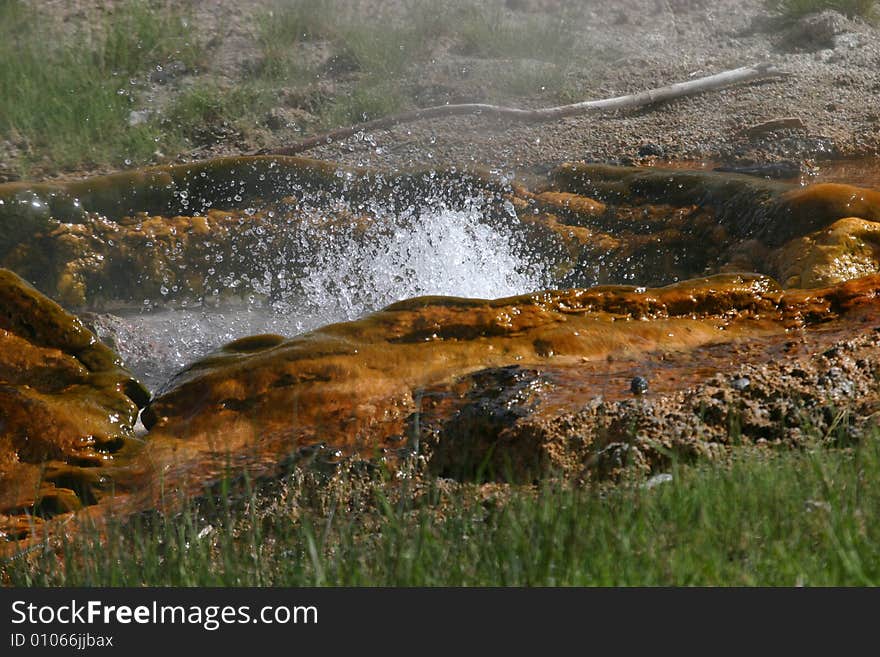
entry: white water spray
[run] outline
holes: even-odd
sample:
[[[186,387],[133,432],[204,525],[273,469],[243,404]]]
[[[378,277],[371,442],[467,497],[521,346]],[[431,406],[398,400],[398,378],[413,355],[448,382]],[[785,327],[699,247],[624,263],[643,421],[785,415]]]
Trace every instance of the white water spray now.
[[[320,222],[298,231],[287,252],[254,254],[265,261],[264,279],[282,293],[271,301],[218,309],[192,308],[137,313],[120,318],[106,318],[98,328],[104,337],[113,337],[115,345],[133,372],[154,388],[188,363],[233,339],[260,333],[275,333],[291,336],[334,322],[356,319],[401,299],[427,295],[493,298],[525,293],[545,287],[548,282],[547,265],[529,248],[511,207],[509,221],[486,221],[481,204],[475,200],[454,210],[439,203],[398,213],[377,211],[365,224],[328,227]]]

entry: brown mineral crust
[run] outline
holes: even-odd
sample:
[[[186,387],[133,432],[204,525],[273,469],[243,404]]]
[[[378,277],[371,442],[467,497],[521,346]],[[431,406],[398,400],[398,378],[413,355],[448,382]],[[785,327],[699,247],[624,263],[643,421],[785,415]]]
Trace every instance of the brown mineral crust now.
[[[362,320],[332,325],[290,340],[269,336],[230,346],[188,368],[147,408],[143,419],[150,429],[150,448],[133,464],[148,489],[157,471],[175,471],[200,481],[202,472],[219,473],[229,461],[268,474],[297,456],[297,450],[319,446],[333,454],[371,458],[398,454],[403,436],[412,435],[413,415],[425,399],[435,398],[435,408],[458,410],[457,402],[437,402],[438,391],[460,379],[479,371],[513,367],[533,369],[561,392],[533,392],[547,410],[582,406],[610,388],[625,391],[630,373],[664,368],[665,358],[680,364],[668,369],[664,392],[699,382],[731,362],[779,358],[794,335],[809,334],[827,324],[869,321],[858,313],[875,312],[880,276],[867,277],[833,288],[785,293],[769,278],[754,276],[719,276],[657,289],[618,287],[547,292],[490,301],[435,297],[418,298],[395,304]],[[609,367],[618,372],[618,381],[609,382]],[[426,425],[445,422],[446,412]]]
[[[837,221],[825,228],[789,242],[772,255],[772,265],[781,281],[788,287],[799,288],[812,288],[826,286],[878,272],[880,260],[880,223],[853,217],[848,217]]]
[[[483,462],[524,480],[549,468],[608,476],[631,464],[650,469],[663,461],[649,443],[662,433],[664,412],[681,429],[672,446],[688,454],[710,454],[726,441],[718,428],[733,417],[699,390],[730,368],[769,368],[753,375],[787,380],[784,367],[815,373],[814,352],[878,325],[876,292],[880,284],[873,241],[880,204],[876,192],[843,185],[796,186],[733,174],[568,164],[550,174],[545,186],[502,188],[478,173],[424,172],[387,177],[288,158],[242,158],[138,172],[46,190],[46,205],[76,210],[66,223],[33,216],[17,228],[38,231],[8,250],[5,257],[35,280],[42,271],[65,302],[78,306],[97,298],[156,297],[164,286],[205,294],[212,284],[203,256],[221,254],[226,276],[257,260],[250,248],[260,245],[273,252],[292,222],[300,221],[297,197],[283,201],[292,214],[271,221],[271,211],[206,208],[203,214],[175,214],[181,190],[203,207],[209,200],[197,194],[226,194],[243,174],[257,203],[260,175],[278,182],[292,171],[311,189],[358,199],[382,197],[397,208],[429,190],[457,189],[463,196],[484,195],[490,206],[507,200],[516,208],[533,248],[569,255],[556,263],[561,289],[496,300],[426,297],[402,301],[361,320],[332,325],[298,337],[256,336],[237,341],[181,371],[143,414],[150,433],[146,446],[130,441],[132,400],[116,418],[122,428],[114,433],[102,425],[123,392],[138,400],[137,387],[118,380],[119,363],[78,324],[53,324],[55,310],[18,301],[9,304],[0,336],[0,405],[5,430],[14,431],[3,463],[15,464],[19,493],[3,487],[9,536],[20,536],[22,513],[61,514],[84,506],[78,517],[98,519],[106,509],[137,510],[160,506],[169,488],[182,495],[197,493],[232,471],[272,476],[295,462],[336,463],[348,457],[394,461],[419,448],[436,474],[468,477]],[[578,287],[598,260],[609,277],[666,281],[738,265],[781,274],[786,285],[820,288],[783,290],[773,279],[755,274],[718,275],[655,288],[624,286]],[[743,431],[749,436],[797,444],[754,398]],[[693,398],[715,423],[706,440],[694,440]],[[634,375],[648,378],[649,392],[633,400],[629,382]],[[24,205],[32,189],[16,188],[7,220]],[[812,386],[798,390],[825,404],[818,373]],[[343,212],[323,219],[358,226],[359,215]],[[582,409],[596,407],[595,419],[581,422]],[[45,427],[37,440],[27,433],[35,422]],[[715,393],[729,402],[732,393],[719,384]],[[872,363],[872,344],[858,346]],[[638,445],[625,427],[638,427]]]
[[[490,301],[436,297],[407,300],[358,321],[331,325],[292,339],[269,335],[241,339],[189,367],[146,409],[143,418],[150,431],[141,449],[126,450],[101,469],[48,462],[48,478],[58,483],[41,508],[48,515],[85,507],[75,515],[81,522],[101,522],[111,510],[122,514],[176,503],[179,498],[200,493],[231,472],[270,477],[295,464],[319,463],[328,468],[349,457],[394,463],[418,450],[435,474],[466,478],[477,475],[530,481],[551,471],[577,477],[614,477],[625,471],[663,468],[672,452],[684,458],[712,457],[732,445],[730,427],[735,420],[742,428],[742,440],[800,446],[805,438],[794,430],[803,413],[820,413],[814,425],[832,427],[826,408],[859,399],[869,417],[874,377],[880,372],[880,335],[869,329],[880,326],[879,275],[821,289],[783,292],[767,277],[728,274],[657,289],[618,287],[546,292]],[[637,374],[650,380],[649,392],[634,399],[628,380]],[[72,473],[81,478],[91,473],[91,497],[76,496]],[[753,381],[745,393],[731,389],[730,377],[739,372]],[[51,533],[75,531],[76,523],[60,523],[60,517],[41,527]],[[11,508],[4,526],[23,532],[20,511]]]
[[[880,191],[836,183],[825,183],[801,187],[792,184],[727,173],[569,163],[559,167],[551,173],[550,183],[553,190],[590,197],[610,205],[636,205],[662,203],[683,207],[691,205],[711,208],[732,237],[743,239],[757,238],[770,247],[778,247],[789,240],[823,228],[842,218],[856,217],[873,221],[880,220]]]
[[[140,406],[146,403],[149,395],[122,366],[118,358],[76,319],[11,272],[0,269],[0,532],[12,539],[20,535],[24,517],[42,513],[52,515],[77,509],[84,504],[92,504],[101,494],[101,470],[135,442],[133,429]]]
[[[570,212],[580,217],[587,217],[598,218],[607,210],[605,204],[590,198],[581,195],[562,192],[556,192],[548,191],[536,195],[533,197],[544,209]]]
[[[634,468],[647,472],[669,467],[672,457],[682,461],[720,456],[736,445],[776,446],[800,448],[818,445],[848,447],[876,429],[880,398],[876,390],[876,379],[880,372],[880,337],[873,329],[853,339],[850,320],[801,334],[797,340],[782,341],[766,340],[748,341],[735,351],[722,344],[702,351],[700,358],[701,369],[693,369],[690,356],[667,355],[667,362],[646,368],[634,363],[615,366],[606,386],[607,394],[581,405],[583,387],[569,386],[571,379],[559,379],[543,401],[547,403],[522,420],[505,428],[503,436],[508,443],[520,441],[541,446],[531,455],[567,476],[614,477]],[[624,394],[625,378],[633,372],[645,373],[652,381],[652,393],[641,400]],[[875,328],[880,317],[874,308],[856,320]],[[481,447],[485,454],[492,443],[491,436]]]
[[[252,281],[264,281],[265,259],[283,252],[296,228],[318,219],[329,232],[336,226],[355,227],[386,219],[365,210],[343,210],[334,202],[344,197],[350,209],[378,204],[391,213],[420,203],[419,199],[441,197],[452,205],[465,199],[483,198],[487,221],[511,222],[537,258],[553,267],[560,287],[579,287],[630,280],[656,286],[720,271],[756,271],[778,278],[786,288],[820,286],[878,271],[867,228],[834,223],[846,218],[874,222],[880,215],[880,192],[831,183],[805,187],[733,173],[568,163],[545,176],[530,179],[531,191],[520,182],[506,186],[485,172],[444,170],[387,173],[341,167],[302,158],[243,157],[127,172],[60,185],[0,184],[0,224],[8,235],[0,241],[0,264],[8,266],[69,307],[98,306],[103,302],[213,298],[226,293],[224,281],[237,280],[236,295],[252,294]],[[820,233],[834,224],[836,249]],[[519,219],[513,220],[503,206],[516,208]],[[853,255],[852,239],[863,246]],[[798,255],[802,245],[814,256]]]
[[[789,213],[795,225],[800,228],[802,234],[830,225],[836,220],[849,217],[856,217],[872,221],[880,221],[880,192],[874,190],[836,183],[823,183],[792,190],[783,194],[778,201],[782,211]]]
[[[671,459],[715,458],[737,444],[802,448],[818,440],[830,445],[848,446],[876,425],[880,402],[875,383],[880,371],[880,305],[876,301],[876,281],[870,285],[852,285],[835,293],[789,299],[790,307],[813,320],[784,331],[714,343],[687,350],[667,349],[647,354],[614,354],[602,359],[584,359],[577,368],[553,363],[534,368],[517,368],[517,372],[490,368],[430,387],[419,404],[420,441],[433,473],[460,478],[485,477],[531,482],[552,472],[567,477],[606,478],[639,471],[643,473],[668,467]],[[629,389],[633,376],[644,376],[649,382],[649,392],[636,398]]]

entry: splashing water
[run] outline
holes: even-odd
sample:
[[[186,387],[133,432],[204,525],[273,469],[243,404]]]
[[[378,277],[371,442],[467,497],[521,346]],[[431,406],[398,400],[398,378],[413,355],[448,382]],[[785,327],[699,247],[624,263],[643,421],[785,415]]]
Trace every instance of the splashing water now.
[[[154,388],[188,363],[235,338],[261,333],[275,333],[291,336],[334,322],[355,319],[401,299],[425,295],[444,295],[484,298],[503,297],[541,289],[549,280],[547,264],[531,251],[511,206],[507,211],[509,217],[503,222],[487,220],[480,202],[475,199],[454,210],[440,203],[398,213],[378,211],[365,225],[354,222],[329,228],[323,223],[303,224],[282,253],[255,253],[265,264],[263,279],[281,291],[269,304],[260,302],[212,310],[190,308],[137,313],[120,317],[104,316],[96,325],[101,338],[110,339],[135,374]]]
[[[323,322],[354,319],[399,300],[424,295],[440,295],[491,298],[520,294],[541,287],[544,278],[540,263],[530,263],[527,250],[514,231],[482,222],[480,209],[477,205],[460,211],[441,207],[426,213],[405,213],[388,222],[373,222],[355,245],[352,234],[343,239],[331,233],[319,236],[313,252],[314,260],[307,265],[301,284],[306,308]]]

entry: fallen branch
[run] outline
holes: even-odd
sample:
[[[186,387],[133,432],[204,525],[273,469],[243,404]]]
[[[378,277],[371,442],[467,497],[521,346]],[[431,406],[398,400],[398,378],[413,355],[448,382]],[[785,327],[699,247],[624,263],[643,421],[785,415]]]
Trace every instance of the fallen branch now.
[[[340,128],[299,141],[289,146],[275,149],[263,149],[255,153],[261,155],[292,155],[304,152],[319,146],[341,140],[361,132],[368,132],[425,119],[466,115],[477,115],[529,123],[550,121],[594,112],[627,109],[649,105],[759,79],[785,75],[770,64],[761,64],[726,71],[713,75],[629,95],[532,110],[478,103],[456,104],[436,106],[404,112]]]

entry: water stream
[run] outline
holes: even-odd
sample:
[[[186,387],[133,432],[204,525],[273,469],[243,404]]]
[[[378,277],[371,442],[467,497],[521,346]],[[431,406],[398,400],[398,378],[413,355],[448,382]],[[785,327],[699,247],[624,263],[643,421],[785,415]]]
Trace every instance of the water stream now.
[[[236,338],[265,332],[291,336],[334,322],[354,319],[402,299],[425,295],[444,295],[483,298],[505,297],[541,289],[550,284],[549,267],[527,243],[511,207],[508,222],[488,221],[480,202],[475,198],[454,209],[439,202],[401,212],[390,210],[375,212],[366,226],[299,223],[281,252],[252,253],[261,262],[263,295],[255,295],[239,304],[168,306],[124,310],[94,318],[100,337],[111,340],[135,375],[154,390],[187,363]],[[252,275],[247,286],[260,290]],[[236,286],[237,280],[225,280],[226,285]]]

